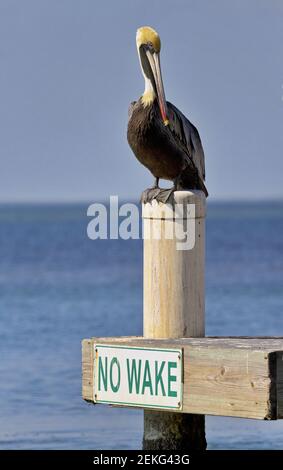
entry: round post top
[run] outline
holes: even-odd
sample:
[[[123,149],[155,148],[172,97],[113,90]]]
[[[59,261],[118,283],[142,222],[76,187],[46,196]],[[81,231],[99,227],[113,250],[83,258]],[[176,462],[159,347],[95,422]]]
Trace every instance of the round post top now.
[[[145,219],[172,219],[170,220],[179,219],[205,218],[206,214],[206,198],[204,193],[200,190],[183,190],[173,192],[173,203],[162,203],[155,200],[149,203],[142,203],[142,217]]]

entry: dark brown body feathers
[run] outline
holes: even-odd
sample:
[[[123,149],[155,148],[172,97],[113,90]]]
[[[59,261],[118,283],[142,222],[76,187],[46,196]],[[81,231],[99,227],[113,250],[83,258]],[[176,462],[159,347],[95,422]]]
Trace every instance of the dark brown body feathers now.
[[[178,179],[178,189],[202,189],[207,196],[208,194],[204,184],[205,173],[204,166],[204,155],[200,138],[197,130],[185,117],[178,109],[174,107],[171,103],[167,102],[169,118],[169,125],[165,126],[161,118],[159,108],[155,99],[152,104],[145,107],[140,98],[138,101],[131,104],[129,111],[129,118],[127,135],[129,144],[134,153],[137,158],[144,166],[148,168],[155,177],[175,181]]]

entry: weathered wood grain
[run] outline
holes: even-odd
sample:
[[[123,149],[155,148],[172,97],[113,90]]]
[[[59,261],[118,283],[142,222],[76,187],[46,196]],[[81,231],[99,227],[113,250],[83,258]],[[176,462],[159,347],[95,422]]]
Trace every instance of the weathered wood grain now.
[[[143,308],[144,314],[143,318],[144,336],[148,338],[160,337],[164,338],[181,337],[197,337],[204,336],[205,307],[204,282],[205,234],[205,218],[206,202],[204,194],[200,191],[175,191],[174,196],[176,214],[168,205],[155,202],[143,204],[143,219],[145,236],[144,241],[144,282],[143,289],[144,295]],[[188,244],[192,243],[190,249],[177,249],[184,248],[184,241],[180,244],[180,235],[187,232]],[[172,238],[167,236],[172,234]]]
[[[82,395],[85,400],[89,401],[93,401],[93,368],[94,364],[93,357],[93,341],[86,339],[82,341]]]
[[[130,346],[157,347],[171,348],[182,347],[184,351],[184,385],[183,408],[182,412],[189,413],[262,419],[277,419],[283,417],[283,338],[197,338],[165,339],[147,339],[140,337],[122,337],[118,338],[94,338],[83,341],[83,398],[92,401],[93,379],[93,343],[122,344]]]

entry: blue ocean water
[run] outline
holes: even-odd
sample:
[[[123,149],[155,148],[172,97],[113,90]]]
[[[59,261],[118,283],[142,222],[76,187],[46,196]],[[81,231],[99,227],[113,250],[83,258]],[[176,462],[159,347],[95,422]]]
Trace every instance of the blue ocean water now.
[[[142,334],[142,242],[137,240],[104,240],[92,241],[87,238],[86,228],[89,221],[86,214],[88,204],[76,205],[2,205],[0,209],[0,449],[121,449],[140,448],[142,436],[142,411],[89,405],[81,399],[81,339],[91,336]],[[283,202],[257,203],[212,203],[208,205],[206,273],[206,322],[208,335],[283,335]],[[283,448],[283,421],[271,422],[207,416],[206,421],[208,448],[213,449]]]

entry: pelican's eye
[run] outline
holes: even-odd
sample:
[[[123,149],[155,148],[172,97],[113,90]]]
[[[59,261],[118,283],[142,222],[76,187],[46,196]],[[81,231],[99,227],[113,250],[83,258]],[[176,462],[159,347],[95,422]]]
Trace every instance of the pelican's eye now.
[[[154,47],[152,42],[148,41],[150,42],[147,42],[147,46],[150,51],[154,51]]]

